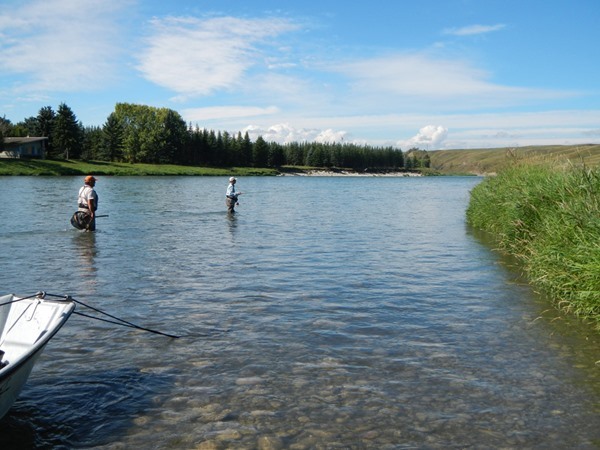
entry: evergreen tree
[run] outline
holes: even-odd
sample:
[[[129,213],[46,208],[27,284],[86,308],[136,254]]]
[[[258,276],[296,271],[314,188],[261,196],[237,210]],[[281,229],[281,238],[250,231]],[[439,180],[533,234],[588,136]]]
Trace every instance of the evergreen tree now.
[[[98,160],[100,155],[102,154],[103,142],[103,135],[102,128],[97,126],[84,127],[82,132],[83,138],[83,142],[81,154],[81,160]]]
[[[269,144],[268,163],[268,167],[279,167],[284,165],[285,159],[283,147],[279,144],[274,142]]]
[[[284,148],[285,164],[296,166],[300,166],[304,164],[305,157],[304,152],[304,146],[296,142],[291,142],[293,143],[286,144]]]
[[[253,158],[253,167],[268,167],[268,151],[269,153],[268,145],[264,139],[260,136],[259,136],[253,146],[253,153],[252,151]]]
[[[158,138],[154,145],[157,147],[157,162],[162,163],[184,163],[183,158],[185,148],[188,138],[187,130],[185,122],[178,113],[170,109],[163,108],[158,111],[157,118],[157,125],[160,131]]]
[[[5,147],[5,145],[4,138],[10,136],[10,131],[12,127],[10,120],[6,119],[5,115],[4,117],[0,117],[0,152],[4,151]]]
[[[230,139],[229,149],[228,156],[230,160],[229,165],[236,166],[242,166],[246,165],[242,161],[241,151],[243,140],[242,135],[239,131],[237,135],[232,135]]]
[[[206,140],[206,146],[207,164],[211,165],[215,165],[218,159],[217,156],[218,147],[217,140],[217,136],[214,130],[209,130],[211,131],[207,131]]]
[[[52,157],[56,156],[54,151],[53,140],[53,133],[54,123],[56,115],[51,106],[47,106],[41,108],[38,113],[37,119],[38,125],[38,130],[39,136],[48,138],[46,146],[46,151],[48,156]]]
[[[244,135],[243,139],[240,144],[239,159],[239,166],[250,166],[252,161],[253,144],[250,139],[248,132],[246,131]]]
[[[106,161],[123,161],[124,135],[124,131],[123,126],[113,111],[108,117],[102,128],[102,143],[97,158]]]
[[[215,151],[215,164],[218,166],[224,166],[226,162],[225,160],[223,140],[223,136],[221,132],[222,131],[218,131],[216,136]]]
[[[27,136],[31,137],[35,137],[39,136],[39,125],[37,117],[29,117],[20,122],[16,125],[19,130],[19,135],[23,137]]]
[[[222,158],[225,166],[235,165],[235,157],[233,149],[232,140],[231,135],[225,130],[222,134],[222,154],[223,152]]]
[[[31,117],[15,124],[11,129],[11,137],[25,137],[33,135],[28,128],[33,127],[32,124]]]
[[[7,117],[6,116],[0,117],[0,132],[1,132],[6,136],[10,135],[10,130],[12,126],[12,124],[10,120],[5,118]]]
[[[73,111],[64,102],[59,105],[53,129],[54,135],[54,144],[58,152],[58,156],[68,160],[79,158],[81,153],[82,135],[80,126]]]

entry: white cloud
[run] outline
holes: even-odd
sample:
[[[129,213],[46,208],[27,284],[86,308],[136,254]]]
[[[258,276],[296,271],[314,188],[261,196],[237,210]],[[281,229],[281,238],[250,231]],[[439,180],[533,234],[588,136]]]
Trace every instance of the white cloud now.
[[[204,127],[235,132],[244,130],[278,142],[303,141],[368,143],[375,146],[399,143],[404,150],[410,145],[433,148],[497,146],[510,141],[523,145],[537,139],[592,139],[597,136],[600,111],[560,110],[566,103],[556,101],[588,93],[503,84],[474,60],[453,58],[448,47],[409,52],[399,49],[391,54],[374,48],[367,57],[356,56],[362,49],[354,47],[342,55],[329,40],[308,26],[299,33],[302,19],[214,17],[158,17],[144,23],[148,35],[141,41],[139,19],[148,9],[137,0],[106,2],[98,0],[5,0],[0,3],[0,97],[8,99],[0,106],[7,113],[23,110],[24,103],[41,105],[75,100],[95,111],[94,124],[102,124],[115,101],[132,101],[160,106],[173,106],[169,100],[178,100],[185,120]],[[505,24],[480,25],[444,30],[447,34],[467,36],[504,30]],[[134,63],[138,77],[103,90],[114,78],[124,78]],[[125,36],[125,21],[131,21],[130,36]],[[544,104],[552,103],[556,111],[544,111]],[[143,49],[136,52],[135,47],[143,42]],[[531,112],[523,112],[527,105],[532,105]],[[91,95],[73,96],[74,91]],[[16,121],[26,116],[13,114]],[[516,105],[520,112],[509,112]],[[91,91],[100,89],[100,97]],[[131,65],[123,62],[130,57]]]
[[[247,118],[256,116],[271,115],[278,113],[279,109],[273,105],[265,108],[259,107],[233,106],[221,106],[219,107],[214,107],[192,108],[184,109],[181,113],[183,118],[188,122],[209,121],[225,119],[240,118]]]
[[[348,96],[354,104],[369,105],[381,112],[387,110],[398,109],[408,102],[413,110],[434,105],[438,109],[463,109],[477,107],[515,106],[532,100],[564,98],[578,94],[573,92],[505,86],[491,81],[492,75],[466,61],[453,59],[426,52],[409,54],[403,53],[344,63],[331,64],[327,69],[342,74],[346,79],[352,94]]]
[[[107,83],[112,78],[120,53],[118,16],[130,1],[116,2],[83,2],[76,0],[36,0],[19,6],[12,5],[0,6],[0,35],[4,37],[0,43],[2,62],[0,66],[0,75],[7,78],[16,74],[15,79],[5,83],[4,89],[13,89],[13,93],[25,93],[29,96],[35,96],[37,92],[92,90]]]
[[[505,28],[505,24],[497,24],[495,25],[472,25],[459,28],[455,28],[445,29],[443,32],[444,34],[460,36],[477,35],[501,30],[501,29]]]
[[[343,131],[338,131],[331,129],[316,129],[295,128],[286,123],[281,123],[265,128],[254,125],[249,126],[244,129],[242,133],[248,132],[249,137],[254,140],[260,136],[268,142],[276,142],[281,144],[285,144],[295,142],[315,142],[326,143],[347,142],[347,132]]]
[[[414,147],[417,147],[425,150],[429,149],[433,150],[441,147],[448,134],[448,129],[439,125],[428,125],[423,127],[419,130],[418,134],[404,142],[398,142],[398,146],[407,149]]]
[[[232,17],[223,17],[203,19],[188,17],[170,17],[165,19],[156,19],[152,20],[153,34],[147,39],[148,47],[140,56],[139,69],[145,78],[159,85],[175,91],[184,98],[209,95],[219,90],[225,90],[239,86],[243,77],[257,62],[261,61],[259,46],[282,33],[297,28],[293,23],[282,19],[240,19]]]

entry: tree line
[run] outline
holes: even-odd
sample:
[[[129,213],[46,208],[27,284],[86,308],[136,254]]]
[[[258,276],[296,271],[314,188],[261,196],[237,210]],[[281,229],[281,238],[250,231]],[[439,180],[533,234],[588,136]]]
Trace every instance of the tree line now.
[[[399,170],[429,167],[430,162],[428,153],[413,147],[406,153],[394,147],[377,147],[347,143],[298,142],[283,144],[267,142],[260,136],[252,142],[247,132],[234,134],[224,131],[210,130],[186,123],[178,112],[170,109],[118,102],[103,126],[83,126],[70,107],[62,102],[55,112],[49,105],[41,108],[37,116],[28,118],[14,125],[9,120],[0,117],[0,152],[4,136],[11,137],[35,136],[48,138],[46,152],[48,159],[73,159],[137,163],[171,164],[222,167],[279,167],[287,165],[298,166],[351,168],[357,170]]]

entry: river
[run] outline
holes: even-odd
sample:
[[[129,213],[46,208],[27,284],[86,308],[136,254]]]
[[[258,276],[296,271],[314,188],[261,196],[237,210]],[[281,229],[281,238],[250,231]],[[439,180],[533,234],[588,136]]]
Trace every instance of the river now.
[[[600,339],[591,327],[556,312],[549,301],[526,285],[515,268],[464,222],[470,191],[481,179],[474,177],[243,177],[236,185],[243,193],[235,216],[227,215],[224,203],[225,177],[99,177],[96,187],[100,207],[96,233],[77,232],[69,223],[83,177],[0,177],[0,294],[30,295],[40,290],[71,297],[145,328],[181,336],[176,339],[73,315],[48,345],[14,407],[0,423],[1,449],[235,449],[600,448]]]

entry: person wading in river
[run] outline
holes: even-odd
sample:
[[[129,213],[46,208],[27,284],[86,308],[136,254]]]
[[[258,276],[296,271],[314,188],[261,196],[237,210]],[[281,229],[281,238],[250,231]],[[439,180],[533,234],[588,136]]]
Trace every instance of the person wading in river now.
[[[234,209],[236,205],[239,205],[238,200],[238,196],[242,194],[242,192],[236,192],[235,186],[237,179],[234,177],[230,177],[229,182],[226,193],[226,204],[229,213],[234,213],[235,211]]]
[[[98,196],[94,189],[96,179],[91,175],[84,178],[84,185],[80,188],[78,196],[78,210],[71,219],[71,224],[78,229],[84,229],[88,231],[95,231],[95,215],[98,205]]]

